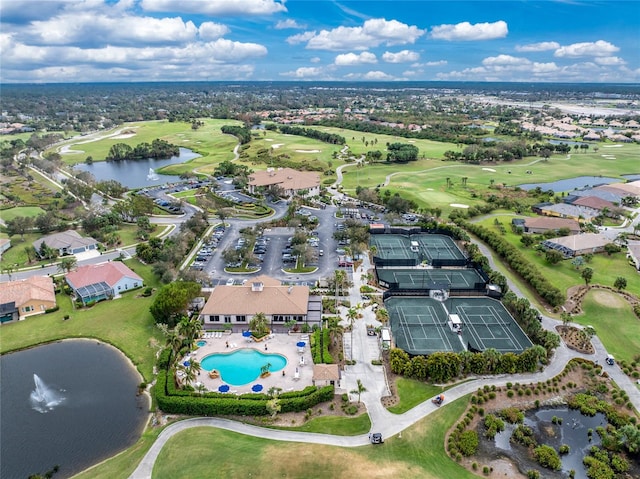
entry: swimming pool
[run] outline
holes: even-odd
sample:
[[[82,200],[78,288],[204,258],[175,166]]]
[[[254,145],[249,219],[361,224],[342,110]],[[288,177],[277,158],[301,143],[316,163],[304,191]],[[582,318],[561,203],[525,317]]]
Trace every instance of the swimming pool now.
[[[215,370],[219,371],[222,379],[225,383],[236,386],[241,386],[252,382],[259,378],[263,366],[270,364],[269,371],[272,373],[282,370],[287,364],[287,360],[285,356],[279,354],[267,353],[263,353],[257,350],[248,348],[242,348],[229,353],[218,353],[209,355],[203,358],[200,364],[202,369],[208,371]]]
[[[202,340],[201,340],[196,343],[196,344],[198,347],[202,347],[206,345],[207,343],[206,341]]]

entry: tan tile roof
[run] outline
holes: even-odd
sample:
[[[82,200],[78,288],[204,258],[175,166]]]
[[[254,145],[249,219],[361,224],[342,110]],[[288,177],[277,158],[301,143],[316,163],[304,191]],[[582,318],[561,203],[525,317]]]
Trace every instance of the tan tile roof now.
[[[106,282],[111,288],[115,285],[124,277],[135,279],[143,282],[142,278],[120,261],[115,261],[93,265],[80,266],[77,270],[69,272],[66,277],[67,281],[76,289],[101,282]]]
[[[607,244],[613,242],[608,238],[602,234],[586,233],[584,234],[574,235],[563,237],[550,239],[549,241],[568,248],[574,251],[577,251],[602,247]]]
[[[0,283],[0,304],[15,302],[16,306],[24,304],[31,300],[48,301],[56,304],[54,284],[52,278],[44,276],[35,276],[22,280]]]
[[[616,206],[611,202],[598,197],[592,196],[587,196],[585,197],[581,197],[577,200],[571,204],[582,206],[590,207],[596,209],[601,210],[605,208],[609,208],[610,209]]]
[[[542,217],[525,218],[525,225],[527,228],[546,229],[553,229],[568,228],[573,231],[580,231],[580,226],[577,220],[564,218]]]
[[[302,315],[307,314],[309,291],[308,286],[282,286],[279,281],[265,276],[261,276],[247,282],[244,286],[233,286],[219,285],[215,287],[208,300],[201,312],[204,315],[253,315],[262,311],[265,315],[280,314],[290,314]],[[262,291],[254,291],[253,284],[259,282],[263,283]]]
[[[337,364],[315,364],[313,370],[313,381],[338,381],[340,378],[340,374],[339,369]]]
[[[320,185],[320,176],[318,172],[298,171],[291,168],[283,168],[269,171],[257,171],[249,175],[249,185],[254,186],[264,186],[277,185],[286,190],[298,190],[314,188]]]

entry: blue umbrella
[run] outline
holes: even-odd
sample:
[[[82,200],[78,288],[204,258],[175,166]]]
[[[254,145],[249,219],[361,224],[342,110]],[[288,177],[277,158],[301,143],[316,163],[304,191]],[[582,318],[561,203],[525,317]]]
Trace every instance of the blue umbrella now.
[[[256,384],[252,386],[252,391],[255,392],[259,392],[263,390],[263,386],[260,384]]]
[[[306,342],[300,341],[301,342],[297,342],[296,346],[301,348],[306,346]]]
[[[184,361],[183,364],[186,368],[187,367],[190,365],[190,362],[188,361]]]
[[[219,392],[228,392],[230,388],[229,385],[223,384],[219,386],[218,389]]]
[[[242,336],[245,337],[249,337],[251,336],[251,332],[248,330],[244,331],[242,331]]]

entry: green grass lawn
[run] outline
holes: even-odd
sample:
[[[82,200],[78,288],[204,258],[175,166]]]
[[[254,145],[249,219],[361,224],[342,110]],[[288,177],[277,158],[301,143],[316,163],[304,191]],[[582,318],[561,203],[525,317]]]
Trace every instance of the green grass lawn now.
[[[51,261],[46,261],[27,264],[28,260],[28,257],[25,251],[25,248],[32,245],[32,243],[42,236],[38,233],[33,233],[29,234],[24,234],[24,241],[20,235],[15,235],[11,237],[11,248],[2,254],[2,258],[0,262],[0,267],[3,269],[9,266],[19,265],[16,267],[20,268],[28,266],[37,266],[40,264],[49,264]]]
[[[633,267],[629,265],[624,251],[610,256],[605,253],[595,254],[591,263],[584,266],[579,270],[571,264],[571,260],[564,260],[554,266],[547,262],[543,253],[536,252],[533,248],[525,248],[520,242],[521,236],[511,231],[510,225],[514,215],[498,216],[486,218],[477,222],[486,228],[500,234],[494,223],[496,217],[507,230],[503,237],[517,248],[530,262],[534,264],[553,285],[564,291],[574,285],[585,284],[580,275],[583,268],[588,267],[593,269],[594,273],[591,284],[599,284],[613,286],[616,278],[620,276],[627,278],[627,290],[635,295],[640,296],[640,276]]]
[[[0,216],[4,222],[9,221],[14,219],[19,216],[24,217],[35,217],[46,212],[38,206],[19,206],[13,208],[7,209],[0,211]]]
[[[443,387],[425,383],[417,380],[404,378],[398,378],[396,385],[400,400],[399,404],[388,408],[389,411],[395,414],[402,414],[423,402],[446,390],[446,387]]]
[[[591,290],[585,297],[583,303],[583,314],[572,316],[572,321],[580,324],[593,326],[598,336],[609,352],[617,358],[632,362],[634,356],[640,353],[640,319],[637,318],[628,302],[614,292],[599,290]]]
[[[161,452],[154,468],[152,478],[158,479],[182,477],[197,478],[211,477],[212,472],[218,478],[236,478],[241,477],[264,478],[284,477],[299,478],[405,477],[431,479],[453,478],[460,479],[470,479],[476,477],[451,460],[444,451],[444,439],[446,431],[464,411],[469,398],[463,398],[445,406],[404,431],[401,437],[386,438],[383,445],[348,448],[266,440],[217,429],[203,427],[186,430],[171,438]]]
[[[281,427],[276,428],[297,431],[319,433],[337,435],[350,436],[364,434],[370,430],[371,424],[368,414],[364,413],[356,417],[330,416],[324,416],[311,419],[301,426]]]
[[[155,325],[149,309],[154,297],[138,297],[141,289],[123,294],[120,299],[100,302],[88,309],[75,310],[69,297],[63,294],[57,295],[57,303],[60,308],[57,312],[32,317],[17,323],[3,325],[0,337],[0,354],[40,344],[66,338],[96,338],[114,345],[128,356],[147,381],[152,381],[152,370],[155,363],[155,355],[162,340],[160,332]],[[146,286],[158,287],[159,283],[153,274],[150,266],[143,265],[133,258],[125,263],[143,278]],[[63,316],[69,314],[70,320],[63,320]]]
[[[94,161],[102,161],[107,155],[111,146],[117,143],[124,143],[133,146],[143,142],[151,143],[154,139],[159,138],[182,147],[189,148],[203,156],[182,164],[168,166],[158,171],[164,174],[177,175],[195,170],[205,173],[211,173],[217,164],[224,160],[233,160],[233,149],[238,142],[235,137],[223,134],[220,130],[221,126],[240,123],[234,120],[226,120],[204,119],[205,125],[197,130],[191,130],[191,123],[181,122],[155,121],[127,123],[107,132],[103,136],[113,133],[118,130],[135,132],[134,136],[127,138],[110,137],[84,143],[88,138],[79,137],[67,142],[73,152],[62,155],[63,161],[68,164],[75,164],[83,161],[90,155]]]

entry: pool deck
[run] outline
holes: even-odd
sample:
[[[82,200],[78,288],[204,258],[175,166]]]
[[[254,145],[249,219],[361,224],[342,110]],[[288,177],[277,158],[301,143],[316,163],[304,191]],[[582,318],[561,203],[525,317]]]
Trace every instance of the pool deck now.
[[[309,344],[308,334],[273,334],[259,342],[254,342],[243,337],[241,333],[223,333],[222,337],[212,338],[202,338],[207,344],[196,349],[191,355],[195,360],[200,361],[207,356],[214,353],[229,353],[235,350],[251,348],[264,352],[273,353],[281,354],[286,357],[287,363],[283,370],[285,375],[278,371],[265,378],[258,378],[254,381],[242,386],[229,385],[230,393],[237,394],[252,393],[251,387],[257,383],[262,384],[264,388],[262,392],[266,393],[272,387],[281,388],[283,392],[303,389],[308,386],[312,385],[313,365]],[[211,379],[208,371],[202,370],[197,379],[210,391],[217,392],[220,385],[226,384],[221,378]],[[307,343],[302,354],[296,344],[299,340]],[[299,379],[295,379],[296,367],[299,373]],[[300,357],[304,358],[304,365],[300,364]]]

